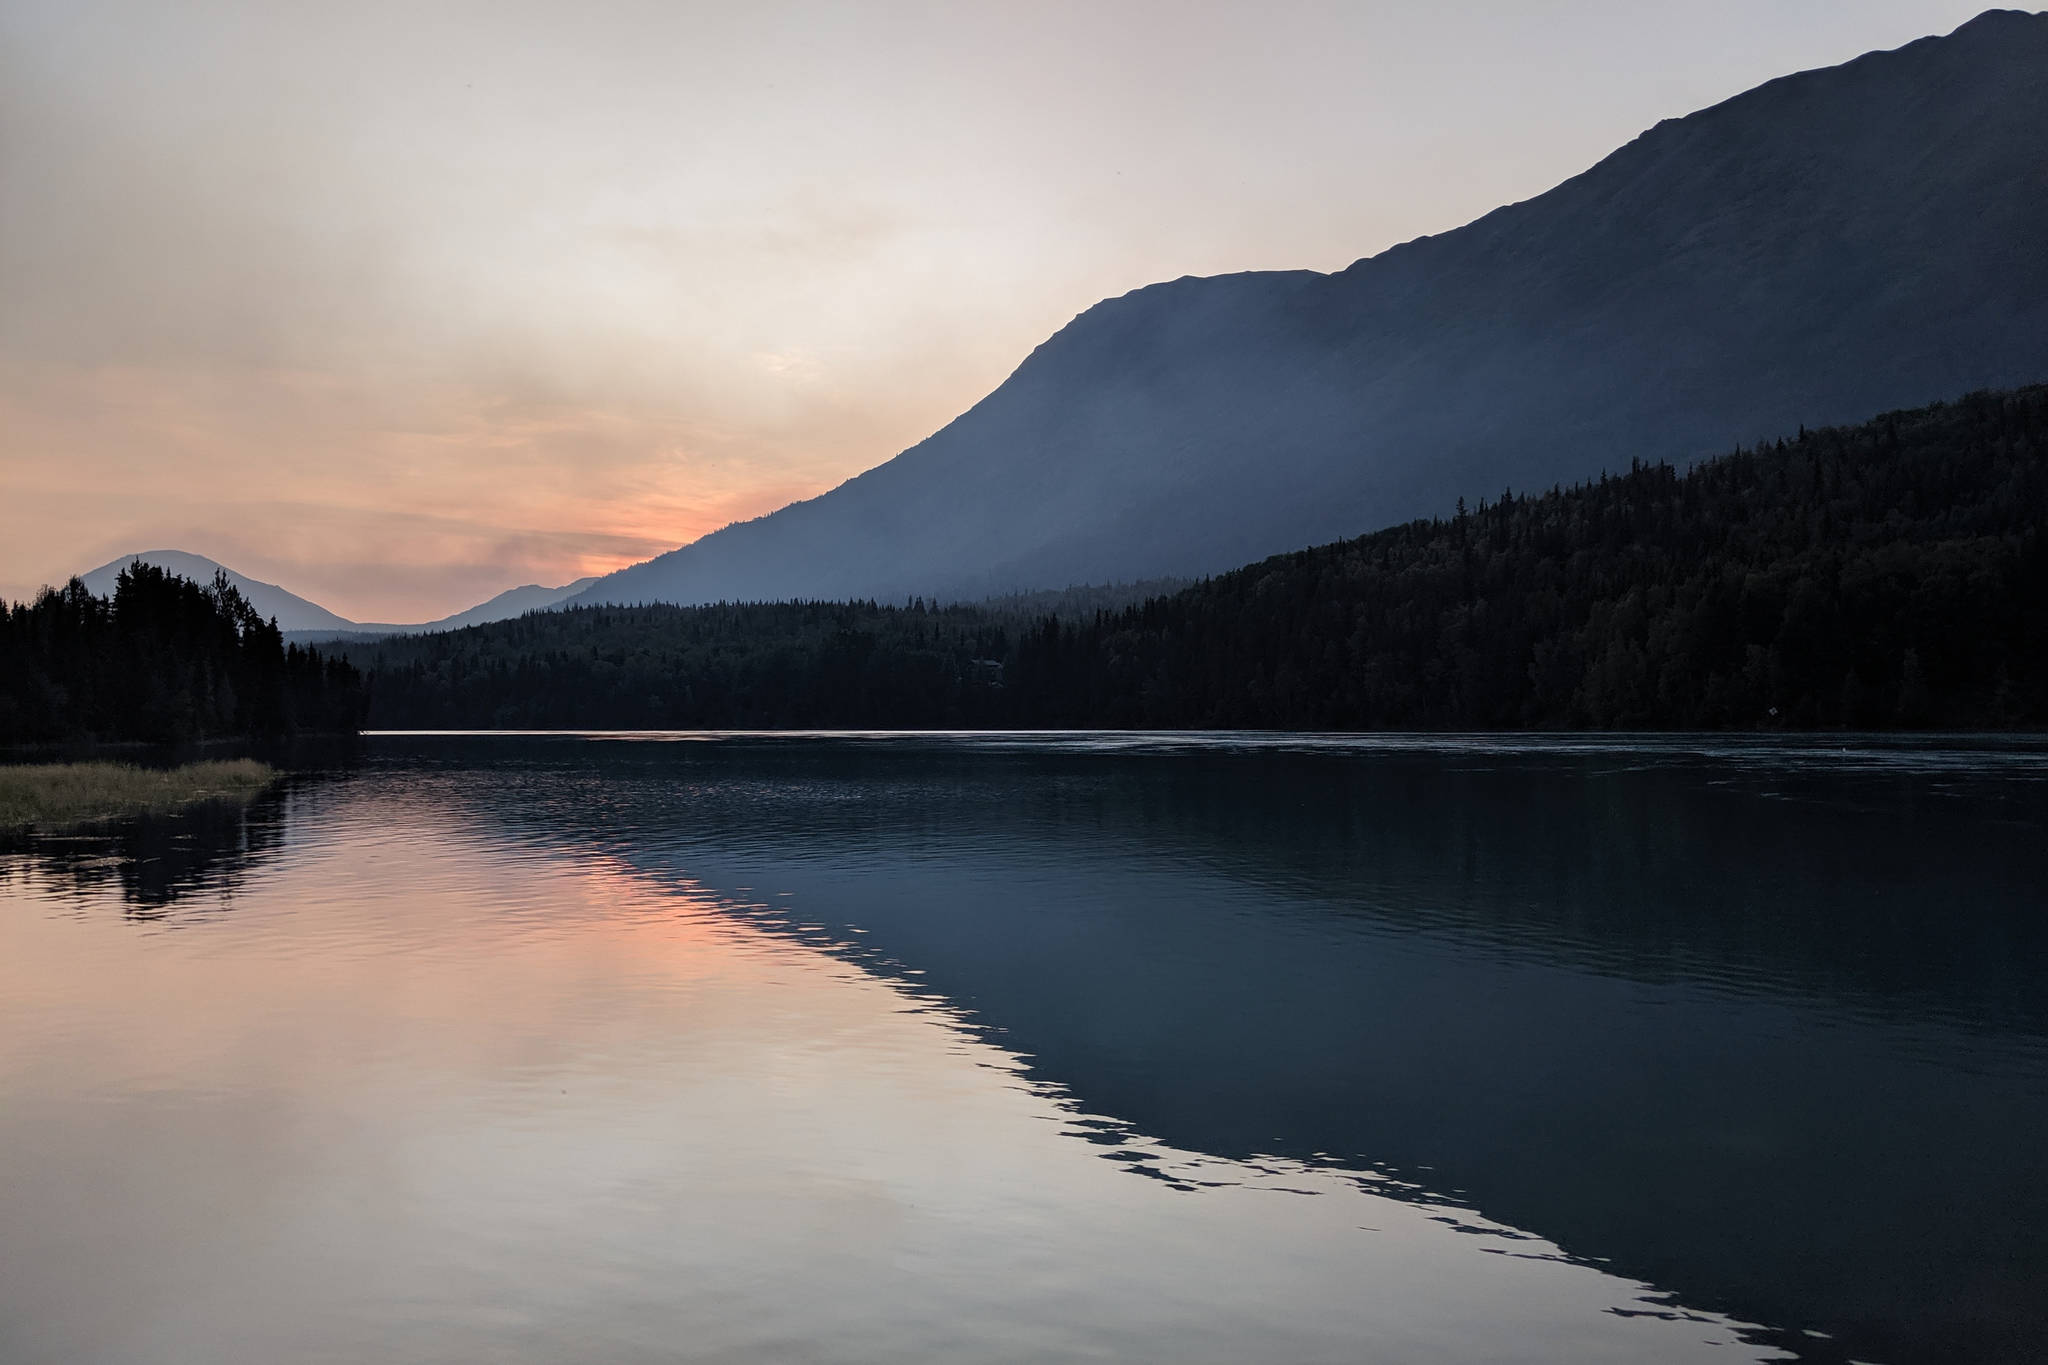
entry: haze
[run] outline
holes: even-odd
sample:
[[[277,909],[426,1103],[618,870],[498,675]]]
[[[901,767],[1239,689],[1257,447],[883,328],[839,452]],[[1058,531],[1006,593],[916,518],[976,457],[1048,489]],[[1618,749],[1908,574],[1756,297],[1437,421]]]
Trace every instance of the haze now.
[[[558,583],[619,567],[830,486],[927,435],[995,386],[1033,346],[1096,299],[1177,275],[1303,266],[1327,270],[1549,188],[1648,127],[1779,75],[1955,28],[1981,5],[1875,0],[1730,4],[846,5],[129,5],[11,0],[0,21],[0,595],[16,597],[127,550],[173,546],[210,555],[357,619],[424,620],[525,582]]]

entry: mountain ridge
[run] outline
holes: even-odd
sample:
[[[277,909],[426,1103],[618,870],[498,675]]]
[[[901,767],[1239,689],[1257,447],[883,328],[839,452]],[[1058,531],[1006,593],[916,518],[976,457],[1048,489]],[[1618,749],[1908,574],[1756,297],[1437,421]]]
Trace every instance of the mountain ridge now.
[[[1196,575],[1428,513],[1464,497],[1585,477],[1637,457],[1688,462],[1806,420],[1832,421],[2048,376],[2048,265],[2034,244],[2048,239],[2047,15],[1991,10],[1948,34],[1767,82],[1688,116],[1664,120],[1557,187],[1446,232],[1410,240],[1333,273],[1272,271],[1156,282],[1092,306],[1034,349],[1002,384],[934,435],[830,491],[602,578],[578,603],[980,595],[1078,582]]]

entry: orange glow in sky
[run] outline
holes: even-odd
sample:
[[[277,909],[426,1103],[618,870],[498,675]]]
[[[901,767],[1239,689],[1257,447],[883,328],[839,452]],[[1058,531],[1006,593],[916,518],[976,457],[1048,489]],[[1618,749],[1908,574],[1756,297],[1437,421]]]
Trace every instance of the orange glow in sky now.
[[[1647,128],[1777,75],[1955,27],[1977,0],[1583,4],[1184,4],[654,3],[349,4],[16,0],[0,9],[0,590],[8,598],[137,549],[202,553],[361,621],[429,620],[528,581],[552,585],[619,567],[834,485],[930,434],[1001,382],[1035,345],[1097,299],[1178,275],[1270,268],[1331,268],[1547,189]]]

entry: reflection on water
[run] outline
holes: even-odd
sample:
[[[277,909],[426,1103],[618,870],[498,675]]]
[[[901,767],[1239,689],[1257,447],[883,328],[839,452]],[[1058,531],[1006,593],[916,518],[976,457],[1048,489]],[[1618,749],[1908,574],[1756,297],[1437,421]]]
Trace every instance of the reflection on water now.
[[[693,741],[384,738],[346,782],[299,782],[276,800],[0,858],[0,1360],[1103,1359],[1181,1360],[2023,1359],[2047,1339],[2048,952],[2048,749],[2021,746],[1120,739],[737,739]]]
[[[251,862],[278,848],[283,834],[282,795],[270,791],[246,803],[238,800],[202,802],[78,832],[13,838],[17,874],[32,870],[41,883],[88,897],[115,889],[133,918],[159,918],[178,899],[197,892],[229,897]]]

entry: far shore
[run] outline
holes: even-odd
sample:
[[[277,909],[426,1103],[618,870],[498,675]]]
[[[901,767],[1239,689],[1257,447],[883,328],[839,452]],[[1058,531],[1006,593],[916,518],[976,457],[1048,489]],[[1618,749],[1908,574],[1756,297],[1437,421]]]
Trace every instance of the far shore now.
[[[128,764],[101,761],[26,765],[0,765],[0,833],[55,829],[163,810],[211,800],[248,801],[276,779],[276,770],[259,761],[243,758],[195,762],[169,769],[150,769]]]

